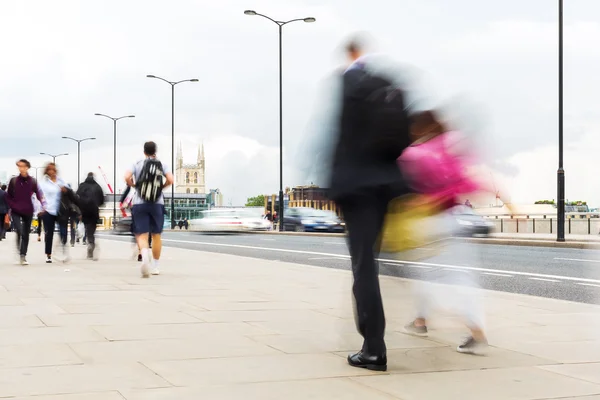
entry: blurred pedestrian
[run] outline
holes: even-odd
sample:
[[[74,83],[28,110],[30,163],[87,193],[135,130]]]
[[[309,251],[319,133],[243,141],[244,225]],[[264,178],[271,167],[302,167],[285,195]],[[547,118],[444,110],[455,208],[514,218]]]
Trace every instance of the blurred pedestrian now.
[[[357,41],[352,41],[344,48],[352,64],[342,73],[341,106],[330,174],[330,196],[338,205],[344,217],[349,236],[348,241],[354,279],[353,292],[355,303],[357,329],[364,339],[361,351],[348,356],[348,362],[351,366],[382,371],[387,370],[387,356],[384,338],[385,320],[378,275],[378,266],[375,260],[379,252],[378,236],[381,232],[389,201],[406,191],[396,160],[409,144],[409,122],[404,99],[404,92],[398,86],[393,76],[378,72],[376,60],[365,54],[364,46]]]
[[[80,184],[77,193],[81,214],[82,222],[85,228],[87,243],[87,259],[96,261],[97,259],[95,234],[99,217],[99,209],[104,203],[104,193],[101,186],[95,181],[93,172],[90,172],[84,182]]]
[[[129,186],[136,188],[132,211],[134,226],[134,231],[138,245],[141,249],[142,261],[141,272],[143,278],[147,278],[151,275],[160,275],[159,263],[162,247],[161,234],[163,229],[165,213],[163,189],[174,183],[173,175],[166,164],[156,158],[157,149],[156,142],[145,142],[144,147],[145,159],[139,161],[125,174],[125,180]],[[150,256],[149,235],[152,235],[152,262]]]
[[[5,239],[5,235],[7,227],[6,226],[7,219],[9,208],[8,210],[8,205],[6,201],[6,190],[7,186],[3,184],[0,188],[0,241]],[[8,220],[9,222],[9,217]]]
[[[8,186],[6,200],[10,209],[13,226],[17,237],[16,243],[19,256],[19,263],[22,265],[29,265],[26,259],[32,222],[34,211],[34,207],[31,199],[33,193],[42,205],[43,210],[47,205],[43,193],[36,180],[29,175],[30,162],[25,159],[21,159],[16,164],[19,170],[19,175],[11,179]]]
[[[57,167],[55,163],[48,163],[45,168],[43,177],[40,183],[43,192],[47,203],[46,211],[42,218],[45,232],[45,245],[46,263],[53,263],[53,255],[54,234],[57,224],[59,229],[59,235],[60,257],[60,261],[65,262],[69,261],[69,254],[67,246],[68,234],[68,221],[73,211],[73,207],[76,203],[74,194],[63,179],[59,177]]]

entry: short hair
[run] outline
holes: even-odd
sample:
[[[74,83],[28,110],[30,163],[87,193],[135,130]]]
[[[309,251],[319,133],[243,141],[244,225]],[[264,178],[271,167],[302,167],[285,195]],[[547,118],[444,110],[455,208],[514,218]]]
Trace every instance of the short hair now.
[[[93,178],[94,177],[94,173],[93,172],[89,172],[87,176],[89,178]]]
[[[29,161],[25,159],[21,159],[16,162],[17,167],[19,163],[23,163],[28,167],[26,168],[31,168],[31,165]]]
[[[5,191],[7,189],[7,185],[5,184],[3,184],[0,188],[1,190]]]
[[[157,151],[157,146],[155,142],[151,141],[144,143],[144,154],[148,156],[152,156],[156,155]]]

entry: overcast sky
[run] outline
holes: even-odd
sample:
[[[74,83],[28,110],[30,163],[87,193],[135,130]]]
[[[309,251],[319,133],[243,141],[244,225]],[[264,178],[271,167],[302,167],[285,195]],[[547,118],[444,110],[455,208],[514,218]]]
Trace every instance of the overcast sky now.
[[[195,162],[198,145],[204,141],[207,163],[207,187],[222,189],[226,203],[242,204],[248,196],[278,191],[278,27],[263,18],[243,15],[244,9],[253,9],[279,20],[315,16],[316,24],[296,23],[284,27],[284,185],[304,184],[291,159],[308,128],[321,95],[322,80],[342,63],[337,51],[344,38],[356,31],[367,31],[377,40],[379,49],[419,71],[421,83],[441,102],[459,98],[475,120],[490,151],[486,159],[493,170],[493,181],[507,189],[514,203],[556,198],[557,140],[557,0],[395,0],[218,0],[142,0],[66,1],[3,1],[0,22],[0,169],[14,174],[16,158],[27,157],[37,167],[49,159],[39,152],[72,154],[58,160],[62,174],[69,182],[76,183],[76,144],[59,138],[65,136],[98,138],[82,145],[82,174],[102,167],[112,182],[113,166],[112,121],[94,116],[96,112],[117,116],[135,114],[136,118],[118,122],[118,187],[126,167],[141,157],[143,141],[157,140],[160,158],[170,163],[170,88],[166,83],[144,77],[150,73],[172,80],[199,78],[199,83],[184,83],[176,87],[176,141],[182,141],[186,162]],[[599,107],[600,27],[600,0],[568,0],[565,6],[565,163],[568,199],[583,199],[600,207]]]

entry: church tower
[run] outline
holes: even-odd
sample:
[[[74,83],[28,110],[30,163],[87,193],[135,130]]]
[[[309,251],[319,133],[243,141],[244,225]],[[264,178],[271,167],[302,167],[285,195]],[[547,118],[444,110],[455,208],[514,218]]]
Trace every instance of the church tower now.
[[[175,175],[176,179],[176,184],[175,189],[176,193],[199,194],[206,194],[205,175],[205,159],[203,142],[198,148],[197,159],[196,164],[184,164],[181,142],[178,147],[177,158],[176,171]]]

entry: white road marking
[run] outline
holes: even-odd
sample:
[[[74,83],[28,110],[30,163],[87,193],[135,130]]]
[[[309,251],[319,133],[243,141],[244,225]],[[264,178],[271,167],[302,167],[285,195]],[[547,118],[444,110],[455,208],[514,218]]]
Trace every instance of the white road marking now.
[[[594,284],[600,284],[600,280],[594,279],[555,275],[534,273],[509,270],[503,270],[454,265],[431,263],[406,261],[402,260],[384,259],[376,259],[380,262],[398,264],[405,264],[413,266],[430,267],[434,267],[451,268],[460,270],[471,271],[495,273],[506,273],[519,276],[543,278],[548,279],[556,279],[565,281],[591,283]],[[311,255],[350,259],[350,255],[342,255],[330,253],[301,250],[286,249],[244,245],[210,242],[189,241],[169,239],[163,239],[162,243],[173,243],[203,245],[217,247],[222,247],[237,248],[266,251],[285,253]],[[96,236],[111,237],[115,237],[112,235],[105,235],[101,234]]]
[[[543,278],[533,277],[528,278],[531,280],[541,281],[557,283],[560,282],[559,280]]]
[[[571,261],[585,262],[596,263],[600,263],[600,260],[581,259],[563,258],[554,258],[554,260]]]
[[[308,258],[308,260],[322,260],[341,259],[341,257],[316,257],[312,258]]]
[[[275,239],[269,238],[262,238],[259,240],[266,241],[275,241]]]
[[[326,244],[344,245],[346,245],[346,243],[344,242],[323,242]]]
[[[578,285],[593,287],[595,287],[600,288],[600,285],[595,284],[583,283],[575,283]]]
[[[491,276],[504,277],[513,277],[513,275],[506,274],[496,273],[483,272],[482,274]]]

